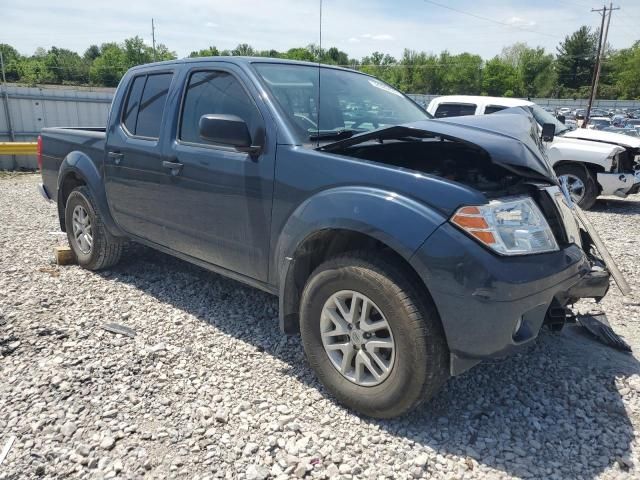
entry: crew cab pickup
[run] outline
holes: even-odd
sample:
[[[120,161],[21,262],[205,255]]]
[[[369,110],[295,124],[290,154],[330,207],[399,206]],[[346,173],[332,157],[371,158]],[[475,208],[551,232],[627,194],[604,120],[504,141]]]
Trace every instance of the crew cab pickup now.
[[[529,109],[541,128],[544,123],[555,124],[555,135],[552,141],[546,143],[547,153],[557,175],[565,183],[574,201],[583,209],[591,208],[599,195],[615,195],[623,198],[640,190],[640,139],[614,133],[588,128],[571,129],[539,106],[527,100],[511,98],[459,95],[435,97],[426,109],[437,118],[448,118],[456,116],[479,115],[490,114],[517,107]]]
[[[132,68],[122,79],[113,100],[106,129],[43,128],[40,142],[43,196],[57,202],[60,223],[80,266],[94,271],[115,266],[127,241],[138,242],[279,296],[280,327],[287,334],[300,333],[310,366],[338,400],[363,414],[388,418],[404,413],[435,394],[450,375],[458,375],[484,359],[507,355],[534,340],[554,309],[561,309],[582,297],[603,298],[609,287],[609,270],[591,246],[595,236],[576,220],[577,211],[552,170],[542,146],[534,118],[526,112],[473,118],[465,124],[435,120],[403,94],[371,76],[349,70],[313,64],[261,58],[214,57],[157,63]]]

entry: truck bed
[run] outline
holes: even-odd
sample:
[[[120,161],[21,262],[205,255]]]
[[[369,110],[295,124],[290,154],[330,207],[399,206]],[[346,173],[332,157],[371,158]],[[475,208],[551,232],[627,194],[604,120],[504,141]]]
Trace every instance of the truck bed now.
[[[41,135],[42,141],[42,172],[43,184],[51,200],[57,201],[58,174],[61,163],[70,152],[77,151],[82,152],[89,156],[99,167],[105,153],[106,127],[57,127],[42,129]]]

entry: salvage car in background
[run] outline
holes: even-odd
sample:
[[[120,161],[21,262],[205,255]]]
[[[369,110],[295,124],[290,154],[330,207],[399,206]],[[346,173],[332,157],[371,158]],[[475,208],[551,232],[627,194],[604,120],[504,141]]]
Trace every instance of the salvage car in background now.
[[[602,244],[594,251],[597,234],[584,224],[580,228],[569,195],[562,190],[545,156],[533,116],[521,113],[471,118],[464,122],[436,121],[403,94],[371,76],[335,67],[265,58],[212,57],[143,65],[129,70],[116,91],[106,129],[43,128],[41,142],[42,195],[57,202],[60,224],[80,265],[93,271],[116,265],[127,240],[139,242],[279,296],[281,330],[291,335],[300,332],[308,360],[325,386],[344,404],[374,418],[401,415],[435,394],[450,375],[458,375],[484,359],[511,354],[534,340],[543,324],[559,320],[553,313],[582,297],[601,299],[609,289],[609,271],[622,283]]]
[[[579,128],[572,129],[560,122],[545,110],[533,103],[525,100],[509,98],[459,95],[438,97],[432,100],[427,111],[437,118],[465,115],[482,115],[494,113],[508,108],[523,107],[531,111],[541,128],[544,123],[556,124],[554,140],[546,145],[549,158],[558,176],[566,183],[575,202],[585,209],[589,209],[595,202],[598,195],[615,195],[621,197],[636,193],[640,190],[640,172],[639,168],[640,154],[640,139],[599,130]]]

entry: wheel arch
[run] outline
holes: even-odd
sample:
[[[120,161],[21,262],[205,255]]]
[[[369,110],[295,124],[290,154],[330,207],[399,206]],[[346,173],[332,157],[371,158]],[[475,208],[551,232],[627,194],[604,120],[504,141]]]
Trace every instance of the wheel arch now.
[[[123,233],[113,220],[107,201],[104,185],[104,178],[95,163],[89,156],[82,152],[75,151],[68,154],[61,164],[58,175],[58,192],[57,205],[61,230],[66,232],[65,221],[65,210],[68,197],[73,190],[79,186],[86,186],[89,190],[96,203],[95,208],[97,208],[109,233],[117,237],[124,236]]]
[[[592,178],[593,182],[599,196],[602,190],[602,187],[598,181],[597,178],[598,173],[604,173],[607,171],[603,166],[596,163],[578,161],[566,160],[562,160],[555,163],[553,167],[555,172],[557,173],[557,169],[563,167],[583,167]]]
[[[302,292],[311,273],[320,265],[328,260],[349,252],[363,251],[374,252],[388,261],[397,264],[407,272],[413,282],[420,285],[420,289],[432,300],[430,292],[411,262],[409,257],[404,256],[382,241],[366,233],[340,228],[332,228],[314,232],[305,238],[298,247],[292,257],[287,258],[285,271],[282,276],[279,292],[280,327],[283,332],[290,335],[299,333],[299,321],[300,301]]]
[[[278,285],[280,308],[280,326],[284,333],[297,334],[300,296],[306,280],[316,266],[335,255],[349,251],[367,248],[395,256],[408,264],[412,256],[424,242],[446,219],[443,214],[406,196],[373,187],[357,186],[346,186],[332,188],[313,195],[295,209],[280,231],[273,255],[271,268],[273,281]]]

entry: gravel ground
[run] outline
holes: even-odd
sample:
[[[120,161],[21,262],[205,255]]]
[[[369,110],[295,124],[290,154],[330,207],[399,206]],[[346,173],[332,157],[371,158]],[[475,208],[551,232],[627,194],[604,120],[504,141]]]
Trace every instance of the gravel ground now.
[[[94,274],[74,266],[58,268],[52,264],[52,247],[67,241],[59,234],[55,206],[44,203],[35,190],[37,175],[17,175],[0,177],[0,448],[14,436],[16,440],[0,468],[0,478],[230,478],[349,477],[366,478],[640,478],[640,368],[637,355],[623,354],[596,343],[575,326],[558,334],[544,333],[523,354],[478,366],[450,382],[434,400],[407,417],[391,421],[366,420],[332,402],[306,365],[299,339],[282,337],[278,330],[276,298],[148,249],[138,248],[113,270]],[[640,281],[640,199],[602,201],[590,215],[633,287]],[[614,288],[603,303],[613,327],[640,352],[640,295],[624,300]],[[136,329],[134,338],[107,332],[101,327],[111,321]],[[593,306],[585,302],[579,306],[584,311]]]

